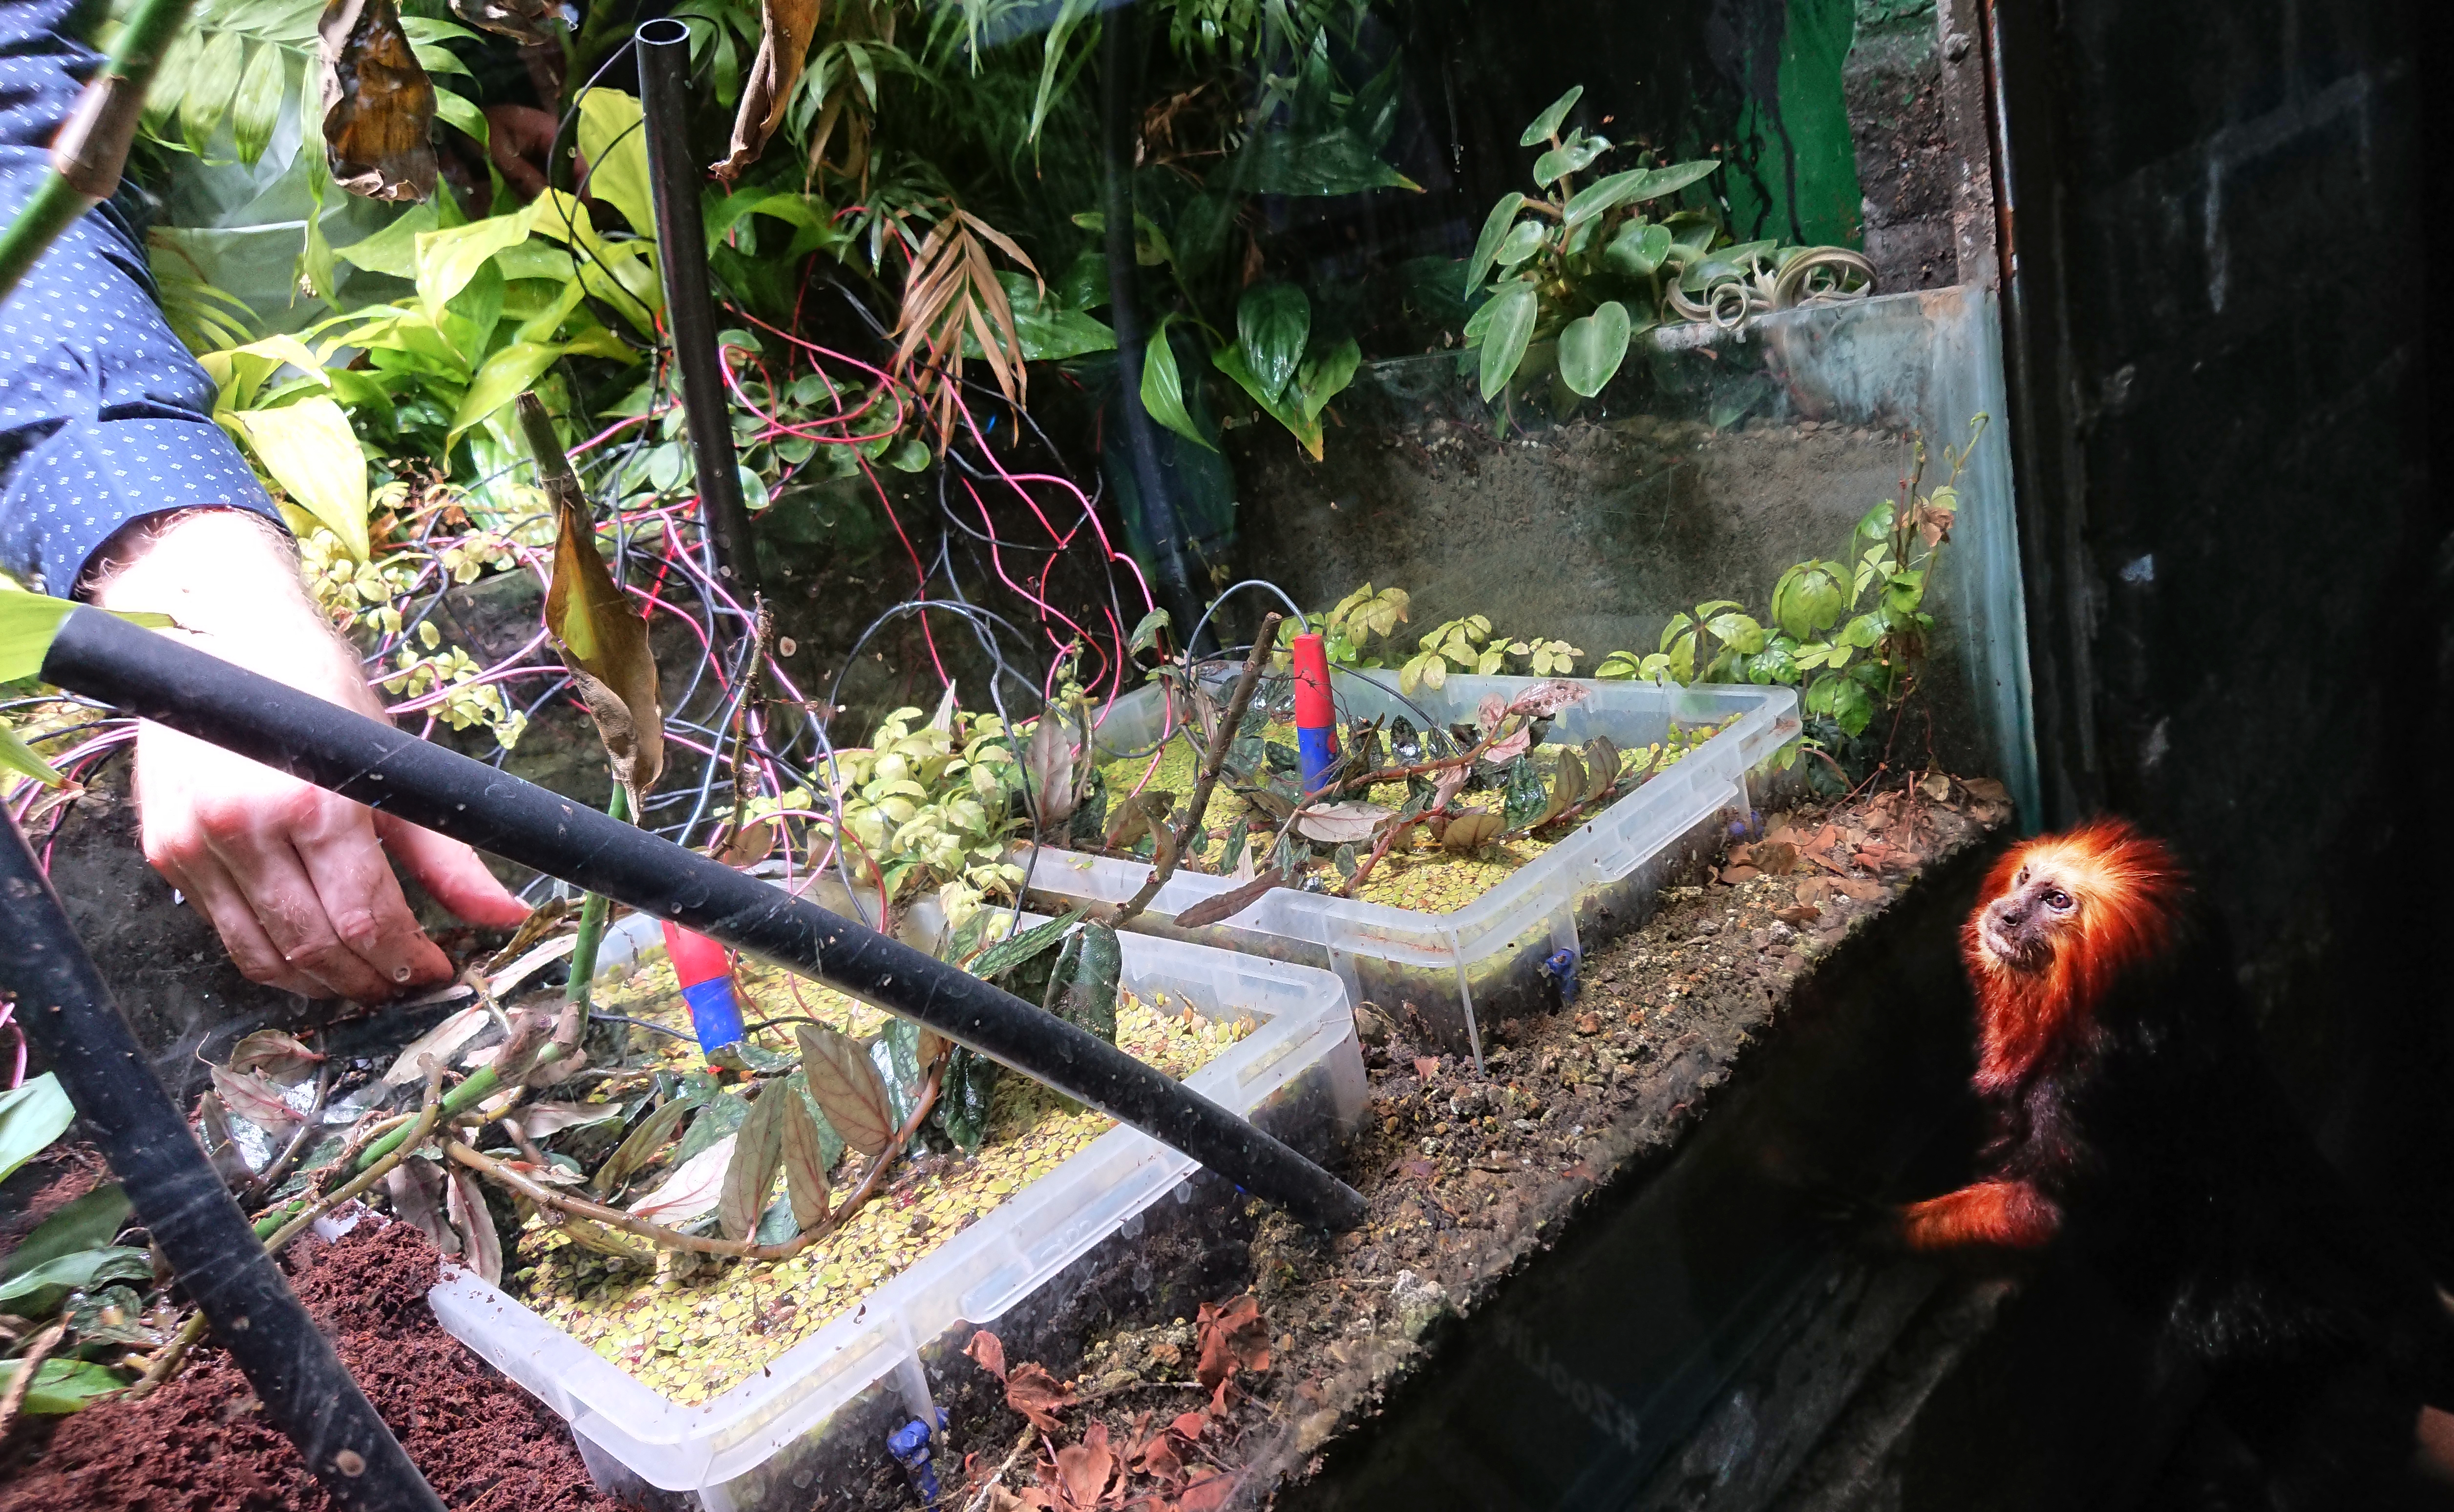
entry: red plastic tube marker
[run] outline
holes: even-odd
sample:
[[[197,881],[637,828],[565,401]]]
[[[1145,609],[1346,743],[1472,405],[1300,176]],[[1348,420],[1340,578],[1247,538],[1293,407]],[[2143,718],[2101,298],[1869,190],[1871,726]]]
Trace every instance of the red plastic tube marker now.
[[[1317,633],[1302,633],[1293,638],[1294,710],[1303,787],[1307,793],[1317,792],[1328,781],[1330,771],[1338,757],[1334,705],[1330,689],[1328,665],[1321,636]]]
[[[743,1020],[735,992],[729,952],[715,941],[664,920],[661,930],[677,978],[690,1009],[694,1027],[703,1055],[744,1038]]]

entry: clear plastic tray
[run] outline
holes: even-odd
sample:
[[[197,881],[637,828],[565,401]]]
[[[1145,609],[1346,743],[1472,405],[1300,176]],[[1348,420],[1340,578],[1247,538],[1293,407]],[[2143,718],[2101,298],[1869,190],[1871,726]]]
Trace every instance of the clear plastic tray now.
[[[1338,975],[1352,998],[1400,1015],[1408,1004],[1447,1049],[1481,1059],[1480,1023],[1543,1008],[1558,995],[1544,965],[1564,949],[1570,958],[1649,918],[1660,887],[1695,877],[1724,837],[1724,829],[1766,797],[1775,757],[1801,733],[1794,689],[1718,684],[1685,688],[1622,681],[1585,681],[1592,696],[1559,712],[1548,740],[1574,743],[1605,735],[1625,749],[1659,741],[1674,718],[1685,724],[1737,722],[1602,812],[1464,908],[1439,915],[1290,889],[1274,889],[1229,921],[1187,931],[1174,925],[1174,916],[1237,884],[1213,876],[1179,870],[1129,928],[1327,968]],[[1333,691],[1342,718],[1431,715],[1443,724],[1472,719],[1485,695],[1512,697],[1538,679],[1451,675],[1440,689],[1418,688],[1409,703],[1397,696],[1395,673],[1361,675],[1333,673]],[[1030,862],[1030,887],[1035,907],[1123,902],[1146,881],[1149,865],[1043,847]],[[1147,687],[1116,701],[1097,726],[1095,744],[1105,753],[1150,749],[1161,734],[1164,712],[1158,690]]]
[[[1116,1128],[870,1295],[864,1305],[783,1352],[759,1375],[699,1406],[674,1403],[472,1273],[451,1273],[429,1296],[445,1329],[566,1418],[599,1486],[631,1505],[732,1511],[824,1503],[826,1490],[884,1462],[883,1436],[915,1417],[933,1420],[929,1368],[961,1346],[973,1329],[1017,1313],[1025,1334],[1069,1309],[1038,1296],[1086,1286],[1085,1275],[1169,1223],[1197,1222],[1229,1210],[1232,1187],[1133,1128]],[[1368,1094],[1351,1010],[1338,981],[1318,970],[1151,937],[1123,939],[1123,983],[1145,997],[1157,991],[1212,1018],[1251,1016],[1259,1027],[1186,1083],[1318,1159],[1358,1116]],[[656,943],[656,921],[635,915],[608,930],[600,975]]]

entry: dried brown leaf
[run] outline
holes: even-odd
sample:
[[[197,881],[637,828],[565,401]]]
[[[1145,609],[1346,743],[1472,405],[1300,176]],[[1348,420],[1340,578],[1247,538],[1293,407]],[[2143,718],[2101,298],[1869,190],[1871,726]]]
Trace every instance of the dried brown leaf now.
[[[787,1190],[796,1228],[804,1231],[827,1220],[830,1201],[830,1185],[819,1133],[815,1119],[797,1093],[787,1089],[782,1118],[781,1157]]]
[[[1552,677],[1521,691],[1507,705],[1507,713],[1534,717],[1545,716],[1590,697],[1590,690],[1578,682]]]
[[[1071,1388],[1054,1379],[1044,1367],[1035,1362],[1027,1362],[1014,1367],[1006,1378],[1006,1399],[1008,1405],[1043,1432],[1054,1432],[1061,1426],[1056,1413],[1073,1404],[1075,1398]]]
[[[234,1044],[227,1065],[234,1073],[259,1072],[272,1081],[287,1086],[303,1079],[324,1058],[292,1036],[277,1030],[267,1029],[251,1033]]]
[[[1025,765],[1033,801],[1037,807],[1041,827],[1050,829],[1069,819],[1076,806],[1074,787],[1074,749],[1061,718],[1052,710],[1041,715],[1025,748]]]
[[[1205,899],[1177,915],[1174,922],[1180,928],[1199,928],[1223,921],[1240,913],[1273,889],[1287,885],[1282,874],[1274,866],[1257,875],[1245,884]]]
[[[1588,773],[1588,799],[1599,798],[1612,789],[1619,779],[1622,761],[1619,748],[1606,736],[1596,736],[1587,741],[1582,749],[1583,759]]]
[[[818,17],[818,0],[760,0],[760,43],[742,90],[727,158],[712,166],[714,174],[731,187],[744,170],[756,161],[770,137],[781,123],[806,59]]]
[[[430,137],[436,111],[434,88],[412,50],[393,0],[330,0],[320,18],[322,131],[333,178],[352,194],[388,201],[424,200],[433,192],[438,166]]]
[[[395,1217],[418,1229],[442,1254],[459,1254],[460,1243],[441,1211],[445,1185],[445,1173],[432,1160],[412,1155],[385,1175],[386,1191]]]
[[[228,1115],[219,1097],[209,1089],[199,1099],[198,1119],[204,1146],[212,1168],[228,1186],[234,1190],[248,1186],[252,1181],[253,1174],[233,1141]]]
[[[1767,876],[1788,876],[1796,870],[1799,862],[1799,852],[1794,844],[1767,839],[1752,849],[1752,864]]]
[[[1266,1323],[1261,1318],[1256,1297],[1246,1293],[1224,1303],[1201,1303],[1196,1323],[1200,1351],[1196,1375],[1205,1388],[1214,1389],[1240,1368],[1262,1372],[1269,1368],[1270,1343]]]
[[[806,1110],[796,1108],[798,1094],[779,1079],[762,1084],[736,1134],[734,1158],[727,1167],[717,1204],[719,1229],[727,1239],[743,1240],[755,1231],[781,1161],[783,1133],[789,1108],[807,1117]]]
[[[1177,1499],[1176,1504],[1177,1512],[1217,1512],[1226,1505],[1237,1483],[1237,1477],[1227,1472],[1212,1469],[1193,1480]]]
[[[475,1173],[459,1168],[449,1173],[448,1210],[452,1225],[462,1239],[462,1255],[466,1264],[489,1283],[499,1284],[502,1277],[502,1254],[499,1237]]]
[[[531,1139],[544,1139],[570,1128],[586,1126],[617,1119],[622,1115],[618,1104],[560,1101],[540,1101],[524,1106],[518,1113],[522,1131]]]
[[[885,1083],[871,1059],[858,1044],[831,1026],[800,1023],[795,1028],[808,1086],[835,1131],[853,1149],[874,1157],[886,1149],[896,1129]]]
[[[1456,854],[1469,854],[1495,841],[1504,829],[1504,820],[1501,815],[1478,809],[1468,809],[1451,819],[1439,841],[1444,849]]]
[[[1117,1470],[1116,1459],[1109,1445],[1107,1424],[1095,1421],[1085,1429],[1081,1443],[1059,1448],[1055,1456],[1058,1482],[1075,1507],[1086,1512],[1098,1506]]]
[[[585,496],[558,449],[538,457],[539,474],[558,518],[553,570],[543,618],[608,751],[616,779],[630,790],[634,815],[644,811],[644,796],[661,773],[663,738],[657,675],[645,619],[613,580],[599,551]],[[522,425],[537,451],[553,432],[534,394],[522,394],[517,401]]]
[[[977,1330],[963,1352],[980,1366],[1001,1381],[1007,1378],[1007,1369],[1001,1339],[987,1330]]]
[[[1359,842],[1371,838],[1382,823],[1392,816],[1393,811],[1381,805],[1360,801],[1349,801],[1314,807],[1295,819],[1295,831],[1306,838],[1319,843],[1336,845]]]
[[[209,1066],[213,1088],[230,1112],[272,1136],[285,1136],[304,1121],[303,1117],[284,1100],[281,1089],[257,1073],[235,1073],[222,1066]]]
[[[1112,805],[1107,819],[1105,842],[1112,849],[1124,849],[1136,843],[1144,835],[1156,835],[1166,826],[1175,803],[1176,795],[1168,790],[1151,789],[1128,796]]]
[[[766,859],[774,847],[777,828],[773,819],[758,819],[743,827],[730,837],[724,847],[722,857],[727,864],[739,868],[747,868]]]

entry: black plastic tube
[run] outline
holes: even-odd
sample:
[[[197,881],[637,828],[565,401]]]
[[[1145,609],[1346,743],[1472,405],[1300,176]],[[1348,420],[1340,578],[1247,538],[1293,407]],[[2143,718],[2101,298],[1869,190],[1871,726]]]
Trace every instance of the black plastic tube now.
[[[1138,1129],[1313,1225],[1345,1229],[1362,1220],[1364,1201],[1350,1186],[1249,1122],[1099,1038],[945,962],[573,800],[85,606],[68,615],[42,667],[44,680],[191,735],[344,796],[677,924],[920,1023]]]
[[[751,523],[741,493],[731,427],[731,410],[721,368],[700,205],[701,172],[689,148],[689,29],[679,20],[657,17],[639,26],[634,34],[650,182],[665,299],[666,323],[679,379],[703,521],[714,542],[716,569],[736,599],[746,607],[760,586]]]
[[[50,1062],[120,1179],[135,1212],[277,1425],[339,1504],[367,1512],[441,1512],[443,1506],[301,1305],[153,1073],[12,817],[0,843],[0,983],[17,1003],[16,1020]]]

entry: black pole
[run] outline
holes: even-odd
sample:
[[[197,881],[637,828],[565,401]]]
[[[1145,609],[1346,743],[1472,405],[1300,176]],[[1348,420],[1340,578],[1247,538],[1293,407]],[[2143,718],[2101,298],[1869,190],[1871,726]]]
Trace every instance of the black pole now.
[[[721,369],[700,206],[701,173],[691,152],[688,135],[689,30],[678,20],[658,17],[637,27],[634,42],[667,326],[680,386],[704,524],[714,542],[716,571],[745,610],[760,588],[749,514],[742,499],[731,428],[731,412]]]
[[[17,1003],[16,1020],[52,1066],[124,1187],[135,1212],[278,1426],[337,1503],[367,1512],[442,1512],[443,1506],[304,1309],[157,1079],[12,817],[0,843],[0,983]]]
[[[1317,1226],[1349,1227],[1361,1220],[1365,1204],[1353,1189],[1271,1136],[1107,1042],[953,966],[657,837],[475,761],[85,606],[69,614],[41,669],[44,680],[214,743],[316,785],[663,918],[912,1019],[1140,1130]]]
[[[1168,474],[1159,462],[1157,432],[1140,398],[1145,339],[1136,300],[1136,227],[1130,168],[1136,155],[1127,73],[1134,63],[1135,8],[1129,4],[1114,8],[1101,21],[1103,105],[1102,131],[1104,248],[1109,276],[1123,437],[1146,539],[1153,554],[1162,603],[1184,635],[1202,623],[1202,603],[1192,589],[1180,515],[1174,506]],[[1197,657],[1213,654],[1217,648],[1205,629],[1201,644],[1184,647]]]

